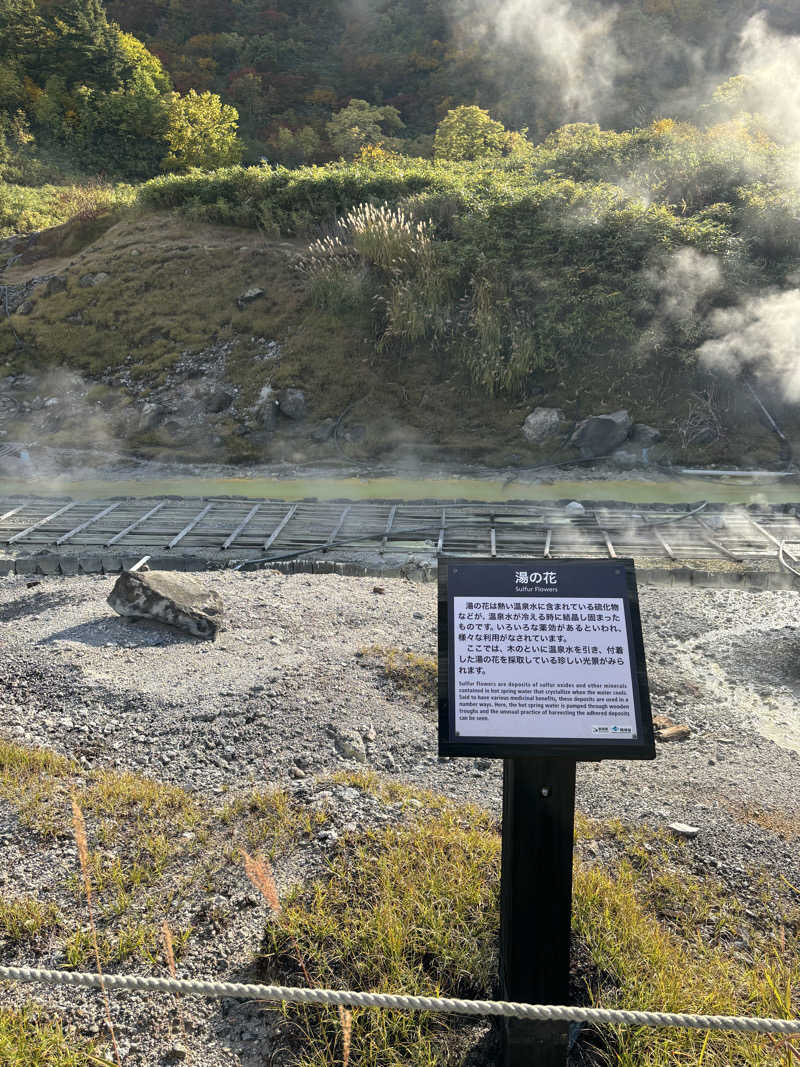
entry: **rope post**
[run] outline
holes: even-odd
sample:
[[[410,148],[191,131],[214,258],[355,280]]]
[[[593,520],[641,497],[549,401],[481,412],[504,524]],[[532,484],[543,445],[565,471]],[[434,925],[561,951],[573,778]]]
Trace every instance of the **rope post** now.
[[[501,978],[503,999],[537,1004],[567,1004],[569,989],[571,908],[576,760],[520,757],[504,760],[501,905]],[[514,1018],[505,1019],[503,1067],[563,1067],[567,1063],[569,1026],[563,1022],[537,1022]]]

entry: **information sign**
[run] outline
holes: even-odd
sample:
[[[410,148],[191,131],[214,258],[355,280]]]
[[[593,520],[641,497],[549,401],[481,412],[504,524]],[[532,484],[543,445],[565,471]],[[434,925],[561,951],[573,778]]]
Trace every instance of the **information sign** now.
[[[633,560],[499,560],[441,559],[439,566],[439,755],[514,757],[567,755],[577,760],[611,758],[654,758],[655,750]]]

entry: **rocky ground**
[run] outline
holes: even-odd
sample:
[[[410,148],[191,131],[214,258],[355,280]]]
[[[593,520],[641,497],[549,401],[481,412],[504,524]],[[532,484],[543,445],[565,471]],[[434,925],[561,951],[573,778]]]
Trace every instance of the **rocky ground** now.
[[[342,835],[402,818],[401,807],[361,789],[324,780],[332,771],[372,769],[386,780],[408,783],[499,811],[502,768],[498,761],[436,758],[436,714],[429,695],[398,689],[383,669],[380,649],[433,657],[436,644],[436,589],[432,583],[283,574],[264,572],[203,575],[224,597],[229,628],[214,642],[199,641],[163,627],[120,619],[105,604],[112,582],[107,577],[0,581],[0,738],[75,756],[85,768],[116,767],[186,787],[212,809],[237,792],[272,785],[285,789],[300,808],[325,811],[323,829],[276,872],[282,888],[321,868]],[[761,871],[775,872],[800,885],[800,860],[793,837],[800,822],[800,741],[797,597],[795,592],[702,591],[648,586],[640,591],[654,712],[691,727],[687,741],[659,744],[655,763],[580,764],[577,806],[589,815],[660,826],[680,821],[699,829],[690,845],[693,869],[721,876],[732,892],[747,900]],[[185,1057],[201,1067],[281,1062],[282,1021],[251,1004],[184,1002],[185,1035],[179,1034],[173,1006],[128,994],[114,998],[125,1062],[135,1067]],[[182,975],[239,979],[250,974],[267,911],[239,870],[220,873],[214,898],[186,902],[186,920],[196,930],[180,968]],[[0,799],[0,866],[3,895],[53,898],[81,924],[81,907],[62,885],[78,861],[69,835],[43,844],[22,828],[10,804]],[[85,1036],[102,1028],[102,1009],[95,993],[35,989],[36,999]],[[63,966],[56,941],[42,947],[6,943],[3,960]],[[26,1002],[31,990],[9,988],[0,997],[5,1005]]]

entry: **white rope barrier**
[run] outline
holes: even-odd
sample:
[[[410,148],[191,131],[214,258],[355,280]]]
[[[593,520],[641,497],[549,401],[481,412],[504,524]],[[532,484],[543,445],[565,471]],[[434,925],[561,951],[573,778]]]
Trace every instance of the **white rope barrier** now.
[[[555,1021],[615,1025],[782,1034],[787,1035],[800,1034],[800,1019],[786,1019],[728,1016],[705,1016],[692,1014],[601,1009],[585,1007],[535,1005],[509,1002],[470,1000],[233,983],[183,980],[157,977],[86,973],[17,967],[0,967],[0,980],[107,989],[197,995],[208,997],[400,1010],[515,1017],[537,1021]]]

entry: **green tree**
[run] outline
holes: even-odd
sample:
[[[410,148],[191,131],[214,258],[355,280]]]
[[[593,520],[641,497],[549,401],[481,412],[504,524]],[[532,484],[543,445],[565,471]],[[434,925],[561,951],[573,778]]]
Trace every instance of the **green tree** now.
[[[168,124],[165,137],[170,151],[161,163],[165,170],[183,170],[192,167],[211,169],[237,163],[242,158],[243,146],[237,135],[238,113],[234,107],[224,104],[218,95],[209,92],[197,93],[194,89],[184,96],[174,92],[167,97],[167,112]]]
[[[375,106],[362,99],[352,99],[346,107],[335,113],[326,126],[328,136],[335,151],[345,158],[353,158],[365,145],[374,145],[387,140],[385,130],[396,131],[405,128],[397,109],[391,106]]]
[[[477,106],[462,106],[449,110],[437,127],[434,139],[434,158],[459,161],[479,159],[488,156],[501,154],[509,148],[509,133],[501,123],[492,119],[487,111]]]
[[[313,161],[314,157],[318,154],[321,143],[320,137],[311,126],[306,126],[295,132],[285,127],[280,127],[272,142],[274,146],[278,161],[290,167]]]
[[[119,33],[119,46],[124,65],[122,72],[122,79],[126,86],[134,85],[139,93],[149,90],[154,94],[169,93],[173,88],[171,80],[159,59],[148,50],[144,44],[133,35],[126,33]]]

